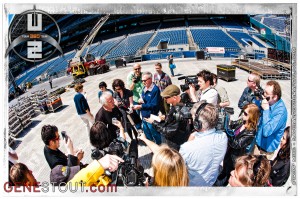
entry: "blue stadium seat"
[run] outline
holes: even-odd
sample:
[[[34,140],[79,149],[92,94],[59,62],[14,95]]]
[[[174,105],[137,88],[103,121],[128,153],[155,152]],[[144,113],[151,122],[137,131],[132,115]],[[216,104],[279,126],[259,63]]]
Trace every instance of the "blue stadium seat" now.
[[[155,32],[147,32],[149,33],[139,34],[129,35],[128,37],[121,42],[120,43],[115,49],[110,52],[110,54],[105,58],[107,59],[111,59],[123,56],[126,56],[135,55],[139,49],[141,49],[149,40],[153,34]]]
[[[236,51],[240,49],[236,42],[223,32],[222,30],[218,29],[191,29],[191,32],[195,42],[196,43],[198,44],[200,49],[204,49],[207,47],[223,47],[228,51]]]
[[[266,47],[264,46],[256,40],[246,33],[242,32],[238,32],[228,31],[229,34],[237,40],[244,46],[247,46],[248,45],[247,41],[252,41],[250,42],[254,43],[260,47]]]
[[[158,45],[161,40],[168,40],[168,44],[171,45],[184,44],[188,44],[188,40],[185,28],[180,30],[175,30],[163,31],[159,31],[149,46],[150,47],[154,47]]]

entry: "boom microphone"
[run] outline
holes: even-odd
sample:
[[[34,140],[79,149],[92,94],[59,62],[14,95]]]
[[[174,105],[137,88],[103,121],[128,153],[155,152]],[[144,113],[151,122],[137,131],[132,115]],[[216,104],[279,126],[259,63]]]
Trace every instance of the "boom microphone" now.
[[[186,76],[182,76],[177,78],[179,79],[177,80],[181,80],[186,78]]]

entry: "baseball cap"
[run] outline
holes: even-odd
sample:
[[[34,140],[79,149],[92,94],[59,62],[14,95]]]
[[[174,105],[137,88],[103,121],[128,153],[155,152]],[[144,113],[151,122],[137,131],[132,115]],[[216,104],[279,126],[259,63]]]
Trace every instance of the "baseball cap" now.
[[[80,165],[76,166],[68,167],[70,166],[57,165],[51,170],[50,177],[50,182],[54,184],[54,186],[58,186],[59,184],[63,182],[66,183],[72,179],[79,171],[80,169]]]
[[[163,92],[162,91],[161,95],[163,98],[167,97],[171,97],[176,96],[180,94],[180,90],[177,86],[172,84],[172,85],[167,86]]]

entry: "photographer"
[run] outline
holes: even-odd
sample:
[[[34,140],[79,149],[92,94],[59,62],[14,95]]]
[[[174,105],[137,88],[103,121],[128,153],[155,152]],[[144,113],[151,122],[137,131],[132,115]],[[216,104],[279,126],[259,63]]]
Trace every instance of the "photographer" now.
[[[151,118],[144,118],[148,123],[152,123],[153,127],[165,137],[166,143],[168,146],[178,151],[181,144],[187,141],[190,134],[193,128],[192,125],[192,118],[188,119],[184,118],[176,119],[176,114],[179,117],[183,117],[181,112],[184,106],[184,105],[181,101],[180,90],[177,86],[173,85],[169,85],[161,94],[161,96],[167,103],[172,105],[170,111],[167,116],[160,116],[161,122],[155,121]]]
[[[124,186],[122,185],[131,186],[144,186],[144,182],[146,178],[147,174],[144,174],[144,168],[138,164],[138,150],[137,143],[134,138],[129,145],[126,140],[124,129],[118,120],[115,124],[120,130],[120,135],[117,139],[113,139],[109,130],[103,122],[96,122],[91,129],[90,138],[91,144],[97,148],[92,152],[92,158],[97,160],[106,155],[104,154],[116,155],[125,161],[119,167],[116,172],[110,174],[109,177],[110,179],[105,180],[110,182],[112,179],[112,183],[118,186]]]
[[[247,86],[244,90],[241,97],[240,98],[238,103],[238,107],[241,109],[243,109],[244,106],[250,103],[254,103],[258,106],[260,106],[260,102],[256,95],[255,96],[255,91],[259,91],[258,90],[260,87],[260,76],[254,73],[251,73],[248,78],[247,81]]]
[[[193,102],[197,102],[205,100],[207,103],[211,103],[215,105],[217,105],[218,101],[218,92],[212,87],[213,85],[213,77],[211,72],[206,70],[203,70],[197,74],[198,78],[198,85],[200,86],[200,90],[201,92],[197,100],[195,86],[192,84],[189,85],[190,89],[187,91],[190,97],[190,98]]]
[[[252,103],[251,104],[245,105],[243,110],[242,121],[240,125],[230,127],[235,130],[232,131],[232,135],[228,134],[228,148],[223,161],[223,167],[222,171],[214,185],[217,186],[227,186],[231,171],[234,170],[234,164],[236,160],[239,156],[246,155],[247,153],[247,147],[251,144],[255,137],[257,131],[257,127],[259,119],[260,113],[259,107]],[[239,122],[235,122],[236,125]]]
[[[129,74],[127,77],[127,84],[129,88],[133,93],[133,105],[139,105],[139,99],[141,98],[142,90],[144,86],[141,79],[142,79],[141,65],[137,63],[133,65],[133,71],[129,73]],[[141,124],[136,124],[136,128],[139,129],[141,129]],[[136,110],[137,113],[140,117],[140,110]]]

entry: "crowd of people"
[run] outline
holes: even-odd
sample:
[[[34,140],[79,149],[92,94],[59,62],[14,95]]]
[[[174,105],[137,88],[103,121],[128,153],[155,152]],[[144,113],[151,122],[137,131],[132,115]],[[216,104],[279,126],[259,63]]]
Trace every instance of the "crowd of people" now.
[[[133,71],[128,75],[126,83],[120,79],[114,79],[110,90],[105,82],[100,82],[98,96],[101,106],[94,118],[91,112],[88,103],[83,91],[83,85],[79,83],[75,85],[74,103],[79,117],[84,124],[91,147],[91,154],[94,159],[89,165],[80,162],[85,154],[81,149],[75,149],[71,137],[64,134],[63,142],[67,149],[67,154],[60,152],[60,133],[56,126],[50,125],[42,126],[41,137],[45,145],[44,150],[45,159],[51,169],[50,180],[55,184],[70,182],[82,182],[87,186],[111,183],[112,179],[106,174],[105,170],[115,172],[124,159],[116,154],[109,154],[107,149],[112,142],[120,142],[125,150],[134,140],[138,140],[138,145],[146,145],[153,152],[152,163],[153,171],[152,182],[146,180],[144,185],[163,186],[229,186],[283,186],[289,177],[290,169],[290,127],[286,127],[287,119],[287,110],[281,97],[282,93],[279,83],[273,80],[267,82],[264,90],[260,85],[260,77],[252,72],[247,79],[247,86],[241,95],[238,105],[240,113],[238,120],[230,122],[225,132],[217,129],[220,112],[233,103],[224,88],[217,84],[218,76],[207,70],[203,70],[196,74],[198,80],[199,90],[195,88],[196,84],[189,84],[189,89],[182,91],[170,81],[174,74],[171,68],[171,77],[163,71],[161,63],[155,63],[156,74],[142,70],[142,66],[137,62],[133,67]],[[10,179],[12,183],[22,183],[28,185],[34,185],[36,181],[33,174],[25,164],[10,161]],[[190,98],[188,102],[182,102],[182,92]],[[169,64],[173,64],[173,58],[169,57]]]

